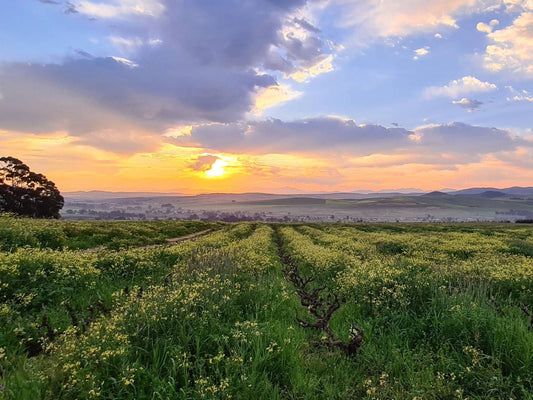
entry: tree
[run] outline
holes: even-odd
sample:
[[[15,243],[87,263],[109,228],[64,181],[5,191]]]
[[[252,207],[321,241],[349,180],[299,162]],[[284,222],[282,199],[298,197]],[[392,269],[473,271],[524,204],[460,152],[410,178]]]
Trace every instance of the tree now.
[[[59,210],[64,206],[64,199],[53,182],[49,180],[42,174],[34,173],[21,161],[13,157],[0,157],[0,211],[11,212],[23,216],[42,218],[60,218]]]

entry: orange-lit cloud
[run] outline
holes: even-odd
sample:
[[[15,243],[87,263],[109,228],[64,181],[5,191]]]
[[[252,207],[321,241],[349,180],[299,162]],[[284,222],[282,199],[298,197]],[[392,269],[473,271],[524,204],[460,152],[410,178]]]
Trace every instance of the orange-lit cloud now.
[[[379,190],[386,188],[418,188],[430,190],[452,187],[460,188],[474,185],[499,187],[521,185],[530,180],[533,155],[533,140],[529,135],[513,149],[505,151],[492,151],[478,157],[466,157],[450,148],[439,153],[426,153],[414,147],[408,152],[374,152],[365,156],[358,156],[340,153],[336,156],[327,153],[311,151],[294,153],[272,152],[257,154],[245,152],[208,152],[205,148],[185,147],[162,141],[155,151],[121,154],[102,150],[83,143],[63,132],[40,135],[28,133],[0,131],[0,140],[4,154],[20,158],[34,170],[43,173],[57,184],[61,191],[88,190],[135,191],[149,191],[191,194],[210,192],[241,192],[254,191],[267,192],[350,191],[358,189]],[[429,131],[425,128],[420,134],[422,142]]]
[[[491,7],[497,7],[501,4],[501,0],[413,0],[409,1],[385,0],[380,1],[364,0],[335,0],[335,2],[344,6],[344,26],[354,27],[360,31],[362,27],[368,35],[381,37],[396,36],[403,36],[423,32],[431,32],[443,27],[458,29],[456,18],[460,15],[483,11]]]
[[[314,64],[304,69],[300,69],[289,76],[298,82],[304,82],[308,80],[324,73],[330,72],[334,70],[333,63],[334,55],[329,55],[319,60]]]
[[[300,92],[291,90],[288,86],[282,85],[273,85],[259,91],[259,92],[255,99],[255,104],[254,108],[253,113],[259,116],[263,113],[263,110],[300,97],[304,93]]]

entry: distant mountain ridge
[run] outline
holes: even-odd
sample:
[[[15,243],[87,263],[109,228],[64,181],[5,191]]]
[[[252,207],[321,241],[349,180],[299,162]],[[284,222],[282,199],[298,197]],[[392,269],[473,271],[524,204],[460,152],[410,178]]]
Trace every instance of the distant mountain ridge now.
[[[82,191],[64,192],[61,194],[65,197],[73,199],[112,199],[117,198],[140,197],[156,197],[177,196],[181,196],[184,194],[176,193],[168,193],[146,192],[119,192],[105,191],[94,190],[90,191]]]
[[[463,189],[454,191],[449,189],[443,189],[443,191],[434,191],[426,192],[415,189],[408,189],[410,192],[401,192],[393,190],[389,191],[369,191],[365,193],[361,191],[353,192],[307,193],[282,194],[254,192],[244,193],[213,193],[194,195],[185,195],[181,193],[147,192],[122,192],[100,191],[84,191],[66,192],[62,193],[65,198],[73,200],[105,200],[127,198],[183,197],[191,199],[195,198],[219,200],[266,200],[278,198],[292,198],[296,197],[300,198],[331,199],[358,199],[382,197],[405,196],[431,196],[429,197],[454,195],[480,197],[490,199],[508,196],[533,196],[533,187],[515,187],[503,188],[504,189],[490,187],[472,188]]]
[[[469,188],[455,191],[449,193],[457,195],[477,195],[481,194],[485,192],[499,192],[503,193],[507,195],[533,195],[533,187],[519,187],[515,186],[511,187],[502,189],[490,187],[478,188]]]

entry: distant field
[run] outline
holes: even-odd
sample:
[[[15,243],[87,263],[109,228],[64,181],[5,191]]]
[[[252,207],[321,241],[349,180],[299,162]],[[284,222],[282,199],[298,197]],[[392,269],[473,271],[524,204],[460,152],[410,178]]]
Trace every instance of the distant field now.
[[[533,225],[527,224],[464,223],[458,224],[297,224],[175,222],[94,222],[38,221],[0,217],[0,399],[316,399],[533,399],[533,324],[527,313],[533,310]],[[151,249],[134,248],[208,229],[213,231],[196,239]],[[95,252],[82,251],[97,246],[107,247]]]
[[[513,221],[523,219],[533,219],[533,188],[531,194],[517,195],[494,191],[487,191],[477,194],[458,194],[454,195],[438,192],[422,194],[408,194],[392,193],[380,195],[376,194],[355,194],[351,193],[303,195],[243,194],[210,194],[194,196],[176,196],[85,199],[77,198],[68,198],[62,216],[69,219],[185,219],[224,220],[231,222],[246,220],[273,222],[362,222],[467,222],[490,221]]]

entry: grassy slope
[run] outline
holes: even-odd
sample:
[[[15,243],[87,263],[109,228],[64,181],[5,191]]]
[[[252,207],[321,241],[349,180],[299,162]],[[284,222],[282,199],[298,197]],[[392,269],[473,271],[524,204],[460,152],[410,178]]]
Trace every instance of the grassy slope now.
[[[522,302],[533,308],[533,228],[527,225],[457,224],[264,225],[266,224],[237,224],[192,242],[157,250],[126,250],[96,254],[35,249],[2,254],[0,258],[0,383],[0,399],[112,397],[118,399],[184,398],[292,398],[297,399],[368,398],[434,399],[453,398],[533,398],[533,332],[528,330],[528,320],[519,307]],[[296,324],[295,315],[311,320],[291,285],[283,277],[277,241],[305,275],[315,277],[314,287],[326,286],[325,292],[339,294],[345,301],[330,321],[333,332],[347,341],[350,323],[366,330],[361,352],[353,360],[338,350],[324,346],[323,332],[302,328]],[[70,318],[61,302],[68,299],[81,321],[89,315],[86,306],[94,303],[101,296],[110,312],[97,312],[88,329],[73,329]],[[52,327],[63,333],[50,344],[44,328],[39,328],[44,306]],[[35,342],[42,336],[47,352],[27,359],[24,349],[29,341]]]
[[[348,208],[353,209],[375,207],[412,207],[416,208],[437,207],[447,209],[467,209],[472,208],[479,209],[502,210],[509,210],[510,208],[522,210],[531,210],[531,200],[526,200],[520,201],[507,198],[495,200],[478,197],[459,196],[455,196],[443,194],[444,195],[402,196],[395,196],[391,197],[360,199],[325,199],[298,197],[248,202],[243,204],[249,205],[292,206],[306,206],[310,205],[341,209]]]

